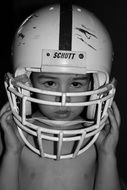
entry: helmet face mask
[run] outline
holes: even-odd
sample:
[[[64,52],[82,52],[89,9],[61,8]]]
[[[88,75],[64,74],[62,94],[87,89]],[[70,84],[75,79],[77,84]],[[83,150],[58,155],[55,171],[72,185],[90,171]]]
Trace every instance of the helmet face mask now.
[[[20,134],[23,140],[30,149],[43,157],[59,160],[60,159],[73,158],[81,154],[91,147],[96,140],[101,130],[104,126],[108,116],[107,109],[111,106],[113,98],[115,94],[115,88],[114,81],[109,82],[109,78],[112,60],[112,46],[110,38],[105,28],[95,16],[86,10],[82,8],[74,6],[65,10],[65,7],[54,5],[55,6],[42,8],[26,19],[20,27],[16,34],[12,50],[14,71],[14,76],[7,74],[5,85],[7,92],[14,119],[17,125]],[[89,87],[83,90],[72,90],[68,89],[64,91],[57,88],[52,89],[48,88],[44,89],[32,84],[31,73],[41,73],[45,75],[49,74],[61,77],[66,74],[65,79],[73,75],[88,75],[92,76],[93,83],[89,89]],[[38,144],[37,147],[28,140],[24,135],[24,131],[34,138],[35,138]],[[45,147],[46,142],[52,146],[56,146],[55,151],[50,151]],[[69,144],[75,144],[75,148],[68,151],[65,151]],[[40,110],[39,114],[34,113],[33,105],[37,106]],[[83,117],[78,117],[84,109]],[[54,112],[58,114],[60,117],[55,117]],[[47,115],[42,112],[47,109]],[[68,22],[65,21],[68,15]],[[73,111],[75,115],[71,115]],[[48,111],[50,115],[48,117]]]

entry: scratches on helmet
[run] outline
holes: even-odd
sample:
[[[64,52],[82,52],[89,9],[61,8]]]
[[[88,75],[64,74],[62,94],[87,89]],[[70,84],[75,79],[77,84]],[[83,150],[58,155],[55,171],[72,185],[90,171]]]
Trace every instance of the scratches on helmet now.
[[[85,29],[79,28],[77,26],[77,30],[78,28],[80,32],[84,33],[84,35],[88,38],[86,39],[90,39],[92,37],[96,38],[98,37],[91,32],[89,31],[91,30],[83,25],[80,25]]]
[[[91,45],[86,42],[82,37],[81,35],[77,34],[77,38],[86,44],[93,49],[96,50],[96,48],[95,48]]]
[[[86,39],[89,40],[92,38],[98,39],[97,38],[97,36],[93,34],[90,30],[91,29],[89,29],[83,25],[80,26],[82,27],[76,27],[75,29],[79,31],[79,32],[83,34],[83,36],[80,34],[76,34],[78,39],[85,43],[86,44],[93,49],[96,50],[96,48],[91,45],[91,44],[86,41]]]
[[[26,36],[22,33],[19,33],[18,36],[19,39],[21,36],[22,39]]]
[[[31,15],[26,19],[25,20],[20,27],[17,33],[17,37],[19,40],[17,44],[17,46],[25,45],[26,43],[24,41],[25,36],[24,31],[24,26],[28,23],[29,23],[35,18],[40,17],[36,14],[33,14]],[[32,28],[33,30],[37,29],[37,26],[33,26]],[[39,37],[38,36],[36,37],[35,38],[35,39]]]

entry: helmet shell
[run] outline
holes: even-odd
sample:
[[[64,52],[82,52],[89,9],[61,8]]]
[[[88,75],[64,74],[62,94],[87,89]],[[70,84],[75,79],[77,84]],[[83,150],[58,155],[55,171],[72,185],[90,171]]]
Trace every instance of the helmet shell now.
[[[71,13],[71,23],[67,20],[63,22],[63,27],[61,24],[62,15],[66,15],[66,10],[64,14],[61,10],[60,5],[54,5],[52,6],[45,7],[38,10],[28,17],[21,25],[16,33],[14,42],[12,50],[14,71],[19,70],[25,68],[41,68],[44,66],[46,67],[46,63],[43,62],[43,50],[52,50],[58,51],[63,50],[65,51],[84,52],[85,55],[84,66],[88,72],[91,71],[100,71],[105,72],[109,74],[111,69],[112,57],[112,45],[110,37],[106,29],[100,21],[94,14],[83,8],[73,5],[71,9],[67,11]],[[61,69],[62,67],[66,68],[66,64],[62,64],[63,59],[59,59],[59,64],[56,69],[55,64],[51,66],[51,70],[49,66],[43,71],[48,72],[70,72],[71,69]],[[70,49],[64,48],[60,50],[60,30],[61,30],[66,33],[62,36],[63,43],[67,44],[66,37],[68,35],[68,31],[71,30],[70,33]],[[75,68],[73,72],[77,73],[82,73],[83,70],[78,71],[77,68],[80,67],[80,63],[77,60],[76,66],[71,65]],[[68,29],[62,30],[62,27]]]

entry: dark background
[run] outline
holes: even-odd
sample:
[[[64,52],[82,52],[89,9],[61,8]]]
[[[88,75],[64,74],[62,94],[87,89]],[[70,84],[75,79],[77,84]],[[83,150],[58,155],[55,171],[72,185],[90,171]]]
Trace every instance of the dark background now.
[[[92,11],[100,18],[107,28],[111,36],[114,46],[114,50],[115,54],[113,66],[112,74],[117,80],[117,91],[115,99],[119,108],[121,115],[121,123],[120,136],[117,150],[118,166],[121,177],[127,182],[127,107],[127,75],[126,63],[127,57],[127,49],[126,44],[127,46],[127,7],[123,1],[115,1],[109,0],[111,1],[84,0],[74,0],[70,1],[64,0],[60,1],[54,0],[14,0],[9,2],[10,4],[5,1],[1,8],[2,12],[1,23],[1,32],[2,30],[1,39],[1,56],[0,79],[0,107],[2,107],[7,100],[6,94],[5,92],[3,83],[4,79],[4,73],[8,72],[8,71],[12,72],[11,63],[11,58],[10,53],[12,40],[15,32],[17,28],[26,17],[30,15],[33,11],[41,6],[46,5],[50,3],[61,2],[71,2],[85,7]]]

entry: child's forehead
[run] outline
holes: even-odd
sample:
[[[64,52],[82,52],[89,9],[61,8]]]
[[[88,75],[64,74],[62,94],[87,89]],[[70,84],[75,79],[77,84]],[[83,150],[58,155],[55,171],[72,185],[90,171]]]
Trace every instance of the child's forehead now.
[[[89,74],[77,74],[63,73],[54,73],[46,72],[48,73],[41,72],[38,72],[34,73],[36,76],[41,77],[53,77],[58,78],[65,77],[76,78],[80,78],[78,77],[83,78],[81,77],[85,78],[83,77],[89,77]]]

